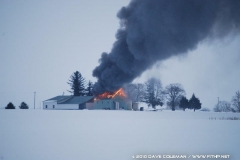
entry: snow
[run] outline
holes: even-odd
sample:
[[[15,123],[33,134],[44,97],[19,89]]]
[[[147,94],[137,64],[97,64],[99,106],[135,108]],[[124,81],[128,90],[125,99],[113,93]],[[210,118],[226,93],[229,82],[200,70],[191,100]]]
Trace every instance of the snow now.
[[[182,111],[176,111],[174,112],[165,110],[156,112],[150,111],[126,111],[122,110],[118,111],[92,110],[71,111],[51,110],[0,110],[0,160],[76,160],[80,159],[87,160],[133,160],[132,156],[145,154],[146,155],[152,154],[165,155],[175,155],[179,154],[183,155],[206,154],[214,155],[218,154],[225,155],[230,155],[230,160],[238,160],[240,156],[239,148],[240,142],[240,120],[219,120],[223,117],[240,117],[240,113],[225,113]],[[212,120],[213,117],[217,119]]]

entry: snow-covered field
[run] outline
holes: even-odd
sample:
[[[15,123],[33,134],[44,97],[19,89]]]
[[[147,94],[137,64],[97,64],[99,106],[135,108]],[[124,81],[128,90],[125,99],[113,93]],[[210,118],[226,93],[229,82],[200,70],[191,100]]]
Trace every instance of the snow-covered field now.
[[[138,111],[98,111],[94,110],[90,111],[86,110],[78,111],[21,110],[0,110],[0,160],[131,160],[138,155],[175,155],[179,154],[188,156],[188,159],[193,159],[192,155],[198,154],[209,155],[229,155],[231,160],[240,160],[240,120],[219,120],[219,118],[237,117],[240,118],[240,114],[236,113],[191,112],[175,111],[177,112],[167,111],[160,111],[156,112],[146,111],[142,112]]]

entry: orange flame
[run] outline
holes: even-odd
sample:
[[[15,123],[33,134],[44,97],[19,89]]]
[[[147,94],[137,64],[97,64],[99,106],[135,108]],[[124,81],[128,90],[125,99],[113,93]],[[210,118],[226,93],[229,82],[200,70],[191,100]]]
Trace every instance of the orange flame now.
[[[103,99],[108,98],[109,99],[113,98],[117,96],[126,97],[126,95],[121,87],[120,89],[113,93],[107,92],[104,93],[100,95],[98,95],[96,99]]]

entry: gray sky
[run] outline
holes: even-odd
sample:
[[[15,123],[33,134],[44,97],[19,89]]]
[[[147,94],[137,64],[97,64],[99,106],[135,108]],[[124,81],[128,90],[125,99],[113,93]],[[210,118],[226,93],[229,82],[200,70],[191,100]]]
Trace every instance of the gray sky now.
[[[71,74],[78,69],[87,80],[97,81],[92,76],[92,71],[98,64],[98,60],[102,52],[109,52],[115,40],[115,34],[119,26],[119,22],[116,15],[122,6],[127,6],[130,0],[114,1],[110,0],[98,1],[89,0],[87,1],[32,1],[28,0],[22,1],[14,1],[0,0],[0,51],[1,55],[0,72],[0,92],[1,96],[0,101],[0,108],[4,107],[11,101],[17,108],[23,100],[33,109],[33,103],[34,91],[36,91],[36,107],[39,108],[42,101],[64,93],[70,94],[66,91],[70,88],[67,82]],[[143,82],[152,76],[160,78],[164,86],[173,83],[181,83],[187,93],[189,99],[193,92],[199,97],[204,107],[212,108],[216,104],[218,96],[222,100],[230,101],[235,92],[240,89],[240,74],[239,70],[240,66],[239,59],[240,61],[240,37],[232,37],[230,36],[224,39],[212,41],[205,41],[200,44],[196,50],[189,52],[186,56],[178,57],[174,57],[166,61],[157,63],[152,69],[147,71],[139,78],[134,82]]]

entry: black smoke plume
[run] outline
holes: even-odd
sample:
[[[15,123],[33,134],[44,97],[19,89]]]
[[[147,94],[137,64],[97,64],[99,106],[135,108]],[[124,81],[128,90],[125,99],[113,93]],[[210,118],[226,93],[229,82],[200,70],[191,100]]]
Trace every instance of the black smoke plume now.
[[[110,53],[102,53],[100,60],[99,59],[100,65],[95,68],[92,76],[97,77],[98,81],[95,85],[94,90],[95,94],[99,94],[108,91],[115,91],[124,85],[124,84],[132,82],[136,77],[140,76],[142,72],[151,67],[155,62],[164,60],[174,55],[177,55],[185,53],[196,48],[199,42],[207,38],[215,37],[219,38],[231,32],[239,33],[240,23],[240,0],[132,0],[127,7],[122,7],[117,15],[120,20],[121,27],[119,29],[116,34],[116,40]]]

